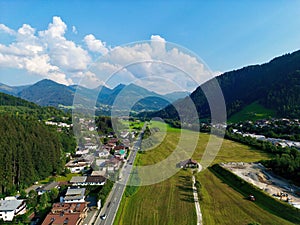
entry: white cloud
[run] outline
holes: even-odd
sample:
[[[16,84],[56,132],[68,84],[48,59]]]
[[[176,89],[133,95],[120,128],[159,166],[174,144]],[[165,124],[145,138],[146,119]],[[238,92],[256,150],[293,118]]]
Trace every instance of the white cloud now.
[[[93,52],[97,52],[103,54],[109,53],[107,52],[109,51],[108,48],[106,47],[106,43],[101,41],[102,40],[97,40],[94,35],[90,34],[84,37],[84,40],[89,50]]]
[[[0,31],[2,31],[10,35],[15,35],[15,31],[11,29],[3,24],[0,24]]]
[[[36,30],[26,23],[16,31],[13,30],[2,24],[0,24],[0,30],[14,35],[14,39],[11,44],[7,45],[0,44],[0,67],[23,69],[30,73],[54,80],[60,83],[69,84],[73,84],[73,76],[76,77],[78,73],[86,70],[91,60],[91,58],[88,52],[74,42],[66,39],[65,34],[67,30],[67,25],[62,21],[60,17],[53,17],[53,21],[49,24],[47,29],[40,31],[36,35]],[[76,28],[73,26],[72,30],[76,32]]]
[[[59,39],[64,38],[63,36],[65,33],[67,29],[67,25],[62,21],[60,17],[54,16],[53,19],[52,24],[51,22],[48,26],[48,29],[44,31],[40,31],[39,34],[41,36],[43,36],[54,39],[57,38]]]
[[[165,44],[166,40],[159,35],[151,35],[151,39],[150,37],[151,41],[157,41],[164,42]]]
[[[10,44],[5,45],[0,43],[0,68],[14,68],[26,70],[27,72],[51,79],[64,84],[71,84],[83,77],[83,85],[88,86],[95,87],[105,82],[108,86],[112,87],[120,83],[126,83],[135,82],[142,85],[147,88],[155,87],[155,91],[164,92],[175,90],[187,90],[191,91],[203,82],[212,77],[215,73],[212,74],[199,59],[185,49],[169,43],[159,35],[151,35],[149,42],[139,42],[124,46],[108,47],[106,43],[98,39],[91,33],[83,37],[84,45],[82,46],[72,41],[67,39],[65,35],[68,30],[67,24],[59,17],[55,16],[47,29],[38,31],[28,24],[24,24],[16,31],[0,23],[0,30],[10,35],[14,38]],[[101,56],[99,61],[94,64],[90,70],[89,67],[96,56]],[[71,32],[77,33],[76,26],[71,26]]]
[[[141,43],[137,42],[127,46],[118,46],[114,48],[97,63],[93,72],[103,80],[108,80],[116,82],[110,85],[116,85],[121,82],[126,83],[135,82],[144,87],[160,93],[164,93],[172,91],[192,91],[202,83],[213,77],[213,75],[205,65],[194,55],[189,52],[185,49],[167,42],[163,38],[158,35],[152,35],[150,41]],[[158,81],[155,87],[153,77],[157,81]],[[121,69],[122,72],[113,73]],[[109,68],[112,70],[106,70],[102,68]]]
[[[76,27],[74,26],[72,26],[72,31],[75,35],[76,34],[78,33]]]
[[[76,72],[82,70],[86,70],[88,65],[92,61],[87,51],[82,48],[81,46],[77,45],[72,41],[66,39],[64,35],[67,29],[67,25],[58,17],[53,17],[53,22],[49,24],[48,29],[44,31],[40,31],[39,34],[40,39],[45,43],[45,47],[50,57],[53,64],[57,66],[64,71],[71,72]]]

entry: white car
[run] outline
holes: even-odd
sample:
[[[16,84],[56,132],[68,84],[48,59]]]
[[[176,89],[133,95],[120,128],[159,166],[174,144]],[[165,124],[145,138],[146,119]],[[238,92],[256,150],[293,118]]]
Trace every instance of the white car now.
[[[103,214],[103,215],[99,217],[103,220],[105,220],[107,216],[105,215],[107,214]]]

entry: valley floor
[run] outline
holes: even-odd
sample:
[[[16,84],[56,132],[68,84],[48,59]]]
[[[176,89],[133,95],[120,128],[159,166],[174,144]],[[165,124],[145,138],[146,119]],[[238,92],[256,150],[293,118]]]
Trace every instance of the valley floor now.
[[[124,195],[114,224],[179,224],[196,224],[197,220],[192,187],[192,171],[188,170],[181,170],[176,174],[170,178],[162,182],[152,185],[139,187],[133,195],[129,196]],[[199,173],[195,174],[196,180],[200,181],[201,185],[201,198],[200,202],[203,219],[203,224],[207,225],[220,224],[247,224],[253,222],[258,222],[262,224],[281,224],[285,225],[293,224],[265,210],[245,199],[245,197],[224,183],[209,170],[206,169]],[[228,140],[224,140],[221,148],[213,163],[230,162],[242,162],[240,161],[253,162],[270,158],[269,155],[259,150]],[[138,165],[145,165],[154,164],[164,159],[171,154],[178,141],[180,133],[176,129],[169,130],[163,142],[155,148],[140,155],[137,161]],[[193,156],[194,159],[200,162],[202,156],[209,138],[208,134],[197,134],[199,137],[198,144]],[[191,136],[195,136],[194,132]]]

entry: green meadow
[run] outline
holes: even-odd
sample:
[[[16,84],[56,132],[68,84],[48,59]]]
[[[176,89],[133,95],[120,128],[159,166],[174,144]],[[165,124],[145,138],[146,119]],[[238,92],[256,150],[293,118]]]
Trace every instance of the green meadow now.
[[[156,224],[180,224],[184,225],[189,224],[196,224],[196,213],[192,193],[192,185],[191,181],[192,171],[181,169],[175,175],[164,181],[151,185],[138,187],[132,195],[123,196],[114,224],[130,225],[135,224],[147,224],[151,225]],[[212,173],[208,168],[196,175],[196,179],[200,181],[202,187],[201,190],[203,198],[200,203],[204,225],[223,224],[247,224],[251,222],[259,222],[262,224],[293,224],[244,199],[245,197],[222,181]],[[157,163],[169,156],[173,152],[181,137],[182,133],[187,134],[187,142],[197,139],[197,145],[192,158],[200,162],[203,155],[209,139],[209,135],[190,131],[176,129],[167,127],[167,132],[162,142],[155,147],[138,155],[136,162],[137,165],[149,165]],[[259,150],[228,140],[224,140],[220,149],[212,164],[223,162],[252,162],[270,158],[271,156]],[[158,122],[151,126],[165,126]],[[159,131],[152,135],[162,136]]]
[[[232,123],[236,123],[242,121],[250,120],[251,121],[255,121],[257,120],[272,117],[276,116],[275,115],[275,111],[271,109],[268,109],[263,106],[257,102],[253,102],[245,107],[241,110],[235,114],[231,116],[228,120],[228,122]]]

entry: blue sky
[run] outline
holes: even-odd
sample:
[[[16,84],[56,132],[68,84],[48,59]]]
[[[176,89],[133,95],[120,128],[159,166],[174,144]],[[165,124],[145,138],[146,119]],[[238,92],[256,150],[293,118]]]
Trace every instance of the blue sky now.
[[[257,1],[162,1],[75,1],[26,1],[0,0],[0,23],[11,30],[0,29],[0,82],[12,85],[17,85],[31,83],[46,78],[52,78],[46,74],[54,69],[57,73],[53,75],[59,81],[57,77],[64,73],[65,82],[76,82],[71,76],[79,76],[78,70],[84,70],[85,65],[80,66],[75,62],[79,66],[72,71],[72,62],[63,57],[54,58],[61,52],[49,49],[36,56],[43,57],[44,61],[39,62],[37,58],[32,61],[18,58],[25,65],[10,63],[5,54],[12,54],[12,47],[24,47],[24,42],[16,44],[21,38],[12,32],[17,32],[25,23],[34,29],[33,33],[39,39],[43,38],[41,46],[52,43],[46,33],[39,36],[38,32],[47,30],[50,23],[53,23],[53,17],[57,16],[63,23],[57,22],[61,25],[65,24],[67,28],[61,34],[66,41],[65,46],[77,47],[74,52],[92,58],[97,54],[102,55],[101,49],[92,49],[87,46],[86,36],[91,34],[94,36],[89,36],[91,41],[99,40],[108,49],[131,42],[151,39],[151,35],[156,35],[168,42],[173,42],[190,50],[200,57],[209,66],[212,71],[223,72],[249,65],[266,62],[277,56],[300,49],[300,1]],[[42,70],[35,68],[34,62],[40,65],[47,63],[48,69]],[[79,62],[89,63],[89,59],[83,59]],[[63,62],[58,60],[68,60]]]

